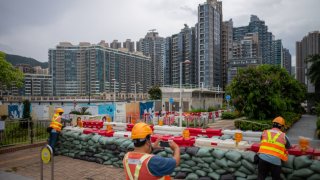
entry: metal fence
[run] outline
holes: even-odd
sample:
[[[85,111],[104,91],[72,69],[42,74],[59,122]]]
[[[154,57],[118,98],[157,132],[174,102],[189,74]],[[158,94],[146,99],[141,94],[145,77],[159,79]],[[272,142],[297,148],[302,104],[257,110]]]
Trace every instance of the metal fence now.
[[[34,142],[43,141],[47,139],[48,139],[49,135],[46,130],[50,123],[50,121],[48,120],[38,120],[34,121],[28,120],[7,120],[5,121],[4,122],[4,126],[3,130],[0,130],[0,148],[3,147],[19,144],[33,144]]]

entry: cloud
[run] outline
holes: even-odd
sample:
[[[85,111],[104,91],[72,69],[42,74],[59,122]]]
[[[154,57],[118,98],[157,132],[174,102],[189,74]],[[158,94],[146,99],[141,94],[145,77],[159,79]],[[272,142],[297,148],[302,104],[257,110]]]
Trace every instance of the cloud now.
[[[60,0],[30,0],[26,1],[14,0],[3,0],[0,6],[0,20],[1,24],[0,33],[0,42],[2,47],[10,47],[11,51],[21,55],[35,58],[41,61],[48,61],[48,49],[53,48],[61,41],[69,41],[75,44],[84,41],[96,43],[103,39],[109,42],[117,38],[120,42],[130,39],[136,41],[143,37],[151,29],[155,29],[159,32],[160,36],[166,37],[179,32],[187,23],[190,27],[194,26],[197,21],[197,12],[198,4],[206,1],[204,0],[118,0],[94,0],[90,1],[84,0],[70,0],[66,1]],[[289,48],[291,54],[295,55],[295,41],[300,40],[310,31],[320,30],[320,22],[317,17],[318,7],[320,7],[320,1],[316,0],[242,0],[223,0],[223,19],[226,20],[232,18],[235,26],[241,26],[248,25],[251,13],[257,15],[260,19],[264,20],[277,39],[282,39],[285,48]]]

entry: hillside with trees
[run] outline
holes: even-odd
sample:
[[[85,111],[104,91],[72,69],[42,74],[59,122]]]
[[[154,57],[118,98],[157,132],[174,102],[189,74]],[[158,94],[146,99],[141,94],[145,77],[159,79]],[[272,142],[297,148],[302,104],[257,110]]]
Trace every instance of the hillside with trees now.
[[[43,68],[48,68],[48,62],[40,62],[35,59],[21,56],[17,55],[6,54],[6,60],[14,66],[18,64],[27,64],[33,67],[37,66],[41,66]]]

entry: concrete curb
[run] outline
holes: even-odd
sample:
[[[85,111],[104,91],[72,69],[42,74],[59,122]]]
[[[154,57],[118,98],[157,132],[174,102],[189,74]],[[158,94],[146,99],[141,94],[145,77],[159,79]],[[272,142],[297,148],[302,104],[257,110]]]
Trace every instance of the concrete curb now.
[[[21,150],[32,148],[36,147],[43,146],[48,143],[45,141],[43,142],[38,142],[34,144],[20,145],[12,146],[10,147],[0,148],[0,154],[9,153]]]

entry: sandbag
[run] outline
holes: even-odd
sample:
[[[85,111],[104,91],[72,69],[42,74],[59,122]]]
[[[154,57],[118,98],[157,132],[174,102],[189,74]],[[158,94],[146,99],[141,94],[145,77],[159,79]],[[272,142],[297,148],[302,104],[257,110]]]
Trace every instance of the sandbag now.
[[[228,160],[227,161],[227,166],[230,167],[237,168],[241,166],[241,164],[242,166],[241,161],[235,162]]]
[[[80,143],[80,141],[78,140],[73,140],[72,143],[76,145],[79,145]]]
[[[296,170],[291,174],[296,177],[296,176],[299,177],[305,177],[305,178],[313,174],[314,172],[308,168],[304,168]]]
[[[257,154],[254,152],[250,151],[246,151],[241,153],[243,159],[244,159],[250,162],[250,163],[254,163],[254,156]]]
[[[204,163],[204,162],[200,157],[196,157],[194,156],[193,155],[192,160],[198,163]]]
[[[203,147],[199,149],[196,155],[198,157],[209,157],[211,154],[210,153],[212,149],[212,148]]]
[[[184,163],[179,165],[181,166],[179,167],[184,168],[188,168],[192,167],[187,164]]]
[[[101,157],[104,161],[106,161],[110,159],[110,157],[106,155],[105,155]]]
[[[291,155],[288,155],[288,160],[286,161],[282,161],[282,166],[293,169],[294,167],[294,162],[295,156]]]
[[[199,176],[197,174],[193,173],[189,173],[186,178],[186,180],[198,180],[199,178]]]
[[[223,168],[227,168],[228,167],[227,162],[225,158],[221,158],[223,159],[216,159],[215,162],[217,165]]]
[[[96,158],[96,161],[94,162],[101,164],[103,164],[104,163],[104,159],[100,158]]]
[[[186,152],[186,147],[180,147],[180,154],[185,154]]]
[[[180,168],[179,166],[175,168],[175,169],[173,170],[177,172],[181,170],[181,166]]]
[[[241,158],[241,153],[237,151],[229,151],[225,153],[225,157],[229,160],[233,161],[234,162],[238,162]]]
[[[175,179],[185,179],[187,175],[187,173],[185,172],[178,172],[175,177]]]
[[[164,151],[162,151],[157,154],[158,155],[163,157],[167,157],[167,153]]]
[[[253,174],[251,172],[243,166],[239,166],[241,167],[237,170],[244,173],[247,175]]]
[[[236,180],[248,180],[246,178],[240,177],[236,177]]]
[[[212,172],[208,174],[208,176],[215,180],[219,180],[220,179],[220,175],[214,172]]]
[[[198,167],[206,168],[209,168],[211,166],[207,163],[200,163],[199,162]]]
[[[129,139],[124,138],[120,138],[114,141],[114,143],[118,146],[119,146],[124,142],[128,140]]]
[[[283,173],[287,174],[291,174],[293,171],[293,169],[285,167],[282,167],[281,169]]]
[[[196,166],[194,166],[190,168],[194,171],[202,169],[203,168]]]
[[[230,135],[222,135],[220,138],[222,140],[231,139],[234,138]]]
[[[107,165],[111,165],[112,163],[113,162],[109,160],[107,161],[106,161],[102,164]]]
[[[188,168],[181,168],[181,170],[179,171],[186,172],[193,172],[192,169]]]
[[[169,154],[173,154],[173,151],[170,149],[172,148],[166,147],[163,149]]]
[[[244,167],[250,171],[250,172],[254,172],[255,170],[255,165],[252,163],[251,163],[244,159],[242,159],[241,162],[243,166]]]
[[[193,156],[196,156],[197,153],[200,148],[198,147],[188,147],[186,151],[187,153]]]
[[[196,163],[194,161],[190,160],[186,161],[183,163],[186,164],[191,167],[196,165]]]
[[[201,158],[204,162],[209,163],[214,162],[215,159],[212,157],[203,157]]]
[[[221,175],[226,173],[227,171],[223,169],[217,169],[215,172]]]
[[[320,161],[318,160],[313,160],[313,162],[310,167],[310,169],[318,173],[320,173]]]
[[[215,162],[212,162],[210,165],[211,168],[215,170],[221,169],[220,165],[219,167]]]
[[[113,144],[114,144],[114,142],[119,138],[117,137],[109,137],[108,139],[107,137],[106,144],[110,144],[108,145]]]
[[[189,154],[185,153],[186,154],[182,154],[180,157],[181,159],[190,160],[191,158],[191,156]]]
[[[213,170],[210,166],[207,168],[199,168],[202,170],[208,173],[209,173],[213,172]]]
[[[301,169],[307,167],[308,167],[312,164],[312,160],[307,156],[298,156],[300,157],[295,157],[294,160],[294,165],[295,169]]]
[[[90,138],[91,140],[92,135],[90,134],[86,135],[88,134],[81,134],[78,138],[79,140],[87,142]]]
[[[91,139],[93,141],[96,143],[98,143],[100,138],[101,138],[101,136],[96,134],[97,135],[92,136]]]
[[[218,159],[222,159],[224,157],[225,151],[218,149],[214,149],[211,153],[214,157]]]
[[[114,157],[110,159],[110,161],[115,162],[119,160],[119,158],[118,157]]]
[[[196,170],[195,173],[201,177],[208,175],[207,174],[205,171],[201,170]]]
[[[236,171],[234,174],[234,176],[239,177],[243,177],[244,179],[247,175],[244,173],[240,171]]]
[[[88,142],[88,145],[92,146],[96,143],[94,141],[90,139]]]

